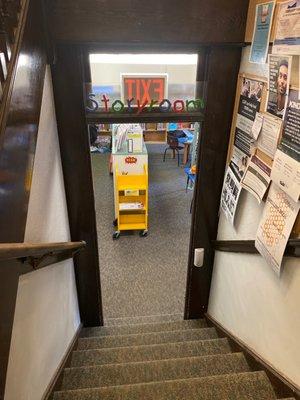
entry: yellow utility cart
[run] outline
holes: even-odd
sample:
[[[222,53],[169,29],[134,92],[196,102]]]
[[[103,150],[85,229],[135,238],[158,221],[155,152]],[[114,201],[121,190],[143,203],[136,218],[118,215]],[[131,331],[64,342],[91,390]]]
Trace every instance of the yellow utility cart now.
[[[121,231],[136,230],[140,230],[140,236],[145,237],[148,233],[148,169],[147,164],[144,164],[143,169],[143,174],[137,174],[131,175],[119,173],[118,167],[115,170],[116,207],[117,215],[114,224],[117,228],[113,235],[113,239],[119,238]]]

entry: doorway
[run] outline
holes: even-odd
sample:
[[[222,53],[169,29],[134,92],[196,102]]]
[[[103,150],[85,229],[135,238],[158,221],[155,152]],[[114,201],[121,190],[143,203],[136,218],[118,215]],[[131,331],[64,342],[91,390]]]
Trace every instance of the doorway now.
[[[177,121],[153,120],[149,122],[134,120],[141,130],[147,156],[147,164],[149,183],[148,217],[149,221],[148,236],[141,238],[136,231],[123,231],[117,240],[112,240],[113,224],[115,217],[115,188],[113,176],[109,173],[111,168],[114,136],[118,134],[118,130],[129,129],[131,124],[113,124],[112,121],[97,119],[89,127],[90,145],[97,227],[104,322],[109,323],[117,319],[175,315],[183,318],[184,313],[185,293],[189,251],[194,180],[195,176],[191,171],[195,171],[197,155],[197,143],[199,124],[187,120],[181,121],[177,117]],[[90,61],[92,92],[96,94],[94,98],[103,110],[107,104],[102,100],[109,99],[110,105],[117,101],[136,96],[137,86],[147,88],[148,93],[141,89],[140,102],[148,98],[149,102],[151,89],[149,79],[155,80],[158,88],[158,78],[164,76],[167,81],[164,93],[160,93],[159,101],[168,98],[173,105],[178,99],[184,102],[195,99],[197,58],[196,54],[119,54],[90,54]],[[178,140],[178,152],[170,148],[168,139],[171,135]],[[126,77],[130,77],[130,94],[125,96],[126,88],[123,84]],[[138,77],[143,77],[143,81],[139,83]],[[131,154],[139,158],[137,153]]]

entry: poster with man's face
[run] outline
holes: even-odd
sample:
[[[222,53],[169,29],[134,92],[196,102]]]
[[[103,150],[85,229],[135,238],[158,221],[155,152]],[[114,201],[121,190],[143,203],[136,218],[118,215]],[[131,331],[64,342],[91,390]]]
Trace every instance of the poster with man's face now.
[[[270,54],[268,59],[269,65],[268,95],[267,107],[266,111],[282,119],[283,119],[287,103],[289,90],[291,69],[292,56],[276,55]]]

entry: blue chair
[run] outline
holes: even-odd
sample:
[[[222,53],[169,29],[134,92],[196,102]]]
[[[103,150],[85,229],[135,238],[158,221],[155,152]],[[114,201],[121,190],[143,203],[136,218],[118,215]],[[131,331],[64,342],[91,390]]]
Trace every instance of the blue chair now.
[[[192,173],[191,172],[190,167],[186,167],[185,169],[184,167],[184,171],[187,176],[186,191],[187,194],[187,191],[190,180],[194,184],[196,179],[196,175]]]

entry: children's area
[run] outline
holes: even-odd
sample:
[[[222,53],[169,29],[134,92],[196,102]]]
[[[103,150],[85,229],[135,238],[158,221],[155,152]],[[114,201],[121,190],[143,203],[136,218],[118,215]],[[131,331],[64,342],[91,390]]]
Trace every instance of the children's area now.
[[[196,122],[156,122],[108,123],[93,123],[89,125],[90,146],[96,210],[104,319],[116,318],[176,314],[183,315],[188,260],[194,185],[196,178],[197,149],[200,132],[200,123]],[[91,54],[90,61],[94,100],[103,108],[119,102],[118,113],[121,103],[134,107],[153,107],[154,102],[158,107],[174,107],[189,106],[189,102],[195,98],[197,55],[109,55]]]

